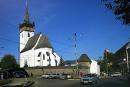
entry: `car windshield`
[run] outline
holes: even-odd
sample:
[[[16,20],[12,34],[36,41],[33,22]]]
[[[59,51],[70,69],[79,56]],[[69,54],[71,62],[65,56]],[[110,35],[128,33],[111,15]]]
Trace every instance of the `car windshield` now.
[[[96,77],[96,75],[94,74],[88,74],[84,75],[84,77]]]

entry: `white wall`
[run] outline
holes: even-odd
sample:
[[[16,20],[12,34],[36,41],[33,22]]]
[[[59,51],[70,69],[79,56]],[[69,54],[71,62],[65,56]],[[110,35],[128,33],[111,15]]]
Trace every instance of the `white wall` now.
[[[91,59],[90,71],[90,73],[95,73],[99,75],[100,75],[100,67],[97,62],[98,61],[92,60]]]
[[[26,60],[29,67],[34,67],[35,65],[34,57],[35,53],[34,55],[34,50],[31,50],[24,52],[20,54],[20,67],[24,67],[25,63]]]
[[[31,37],[34,35],[34,32],[24,31],[20,33],[20,53],[22,51],[30,37]],[[30,35],[30,36],[29,38],[28,36],[28,32]]]
[[[27,62],[29,67],[44,66],[48,66],[49,64],[49,60],[48,62],[49,56],[48,57],[46,53],[47,51],[50,55],[51,63],[50,61],[51,65],[52,66],[56,66],[56,64],[55,60],[57,60],[57,64],[58,66],[60,62],[60,58],[55,52],[54,54],[51,48],[41,48],[34,50],[34,49],[24,52],[20,54],[20,67],[24,67],[25,63],[26,60]],[[38,57],[39,52],[41,52],[41,55]],[[43,58],[43,53],[45,57],[45,59],[43,59]]]
[[[51,48],[39,48],[41,49],[36,49],[35,51],[35,55],[36,61],[35,59],[36,63],[36,66],[48,66],[49,64],[49,60],[48,62],[49,59],[49,55],[48,57],[46,53],[47,51],[50,55],[51,63],[50,61],[51,65],[52,66],[56,66],[55,60],[57,60],[57,65],[59,65],[60,59],[60,58],[55,52],[54,54]],[[41,56],[39,58],[38,56],[39,52],[41,52]],[[43,54],[45,57],[44,61],[43,59]],[[41,60],[39,63],[38,60]]]

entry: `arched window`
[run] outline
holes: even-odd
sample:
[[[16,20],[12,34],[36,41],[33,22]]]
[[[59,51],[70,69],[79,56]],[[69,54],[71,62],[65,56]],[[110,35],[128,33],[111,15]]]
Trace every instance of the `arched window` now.
[[[28,33],[28,37],[30,37],[30,33]]]
[[[38,55],[39,58],[41,56],[41,52],[39,52]]]
[[[45,60],[45,55],[43,53],[43,60]]]
[[[46,52],[46,55],[49,56],[50,56],[49,52]]]

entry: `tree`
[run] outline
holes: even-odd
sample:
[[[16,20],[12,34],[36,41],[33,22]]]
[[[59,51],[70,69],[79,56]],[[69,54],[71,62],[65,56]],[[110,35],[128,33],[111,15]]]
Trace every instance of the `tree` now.
[[[60,62],[59,66],[64,66],[64,64],[65,66],[64,61],[62,57],[60,60]]]
[[[115,15],[117,19],[121,20],[123,23],[124,24],[129,25],[130,23],[130,0],[100,0],[105,4],[105,8],[106,7],[111,10],[112,10]]]
[[[24,67],[27,68],[28,66],[27,61],[26,59]]]
[[[100,62],[101,71],[109,73],[110,72],[118,71],[116,70],[118,69],[117,66],[116,60],[117,61],[113,53],[111,52],[104,51],[103,61],[102,59]]]
[[[1,61],[1,68],[3,69],[7,69],[18,68],[18,64],[17,64],[14,56],[9,54],[8,54],[4,56]]]

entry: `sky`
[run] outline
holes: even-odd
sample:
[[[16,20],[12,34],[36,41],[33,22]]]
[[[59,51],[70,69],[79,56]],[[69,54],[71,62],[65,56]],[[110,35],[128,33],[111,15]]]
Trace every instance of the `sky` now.
[[[110,51],[114,53],[115,52],[120,48],[127,42],[129,41],[130,33],[130,26],[123,25],[119,20],[117,20],[113,13],[107,9],[105,7],[101,1],[102,0],[28,0],[29,6],[29,10],[30,20],[35,22],[35,33],[37,33],[41,32],[43,34],[47,34],[52,45],[54,49],[59,55],[63,57],[64,60],[74,60],[84,53],[88,55],[91,59],[99,59],[99,57],[103,56],[103,53],[105,49],[109,49]],[[18,61],[18,57],[19,53],[18,51],[19,45],[19,24],[23,22],[24,17],[25,13],[25,0],[0,0],[0,57],[4,56],[6,54],[11,54],[15,56]],[[78,34],[77,35],[77,39],[76,44],[77,44],[76,53],[76,58],[74,54],[75,53],[74,46],[75,42],[74,41],[74,33]]]

